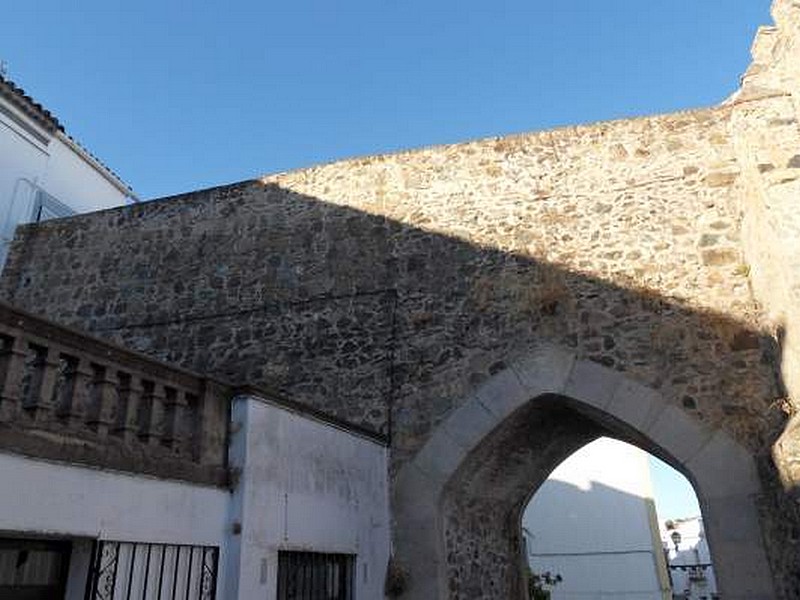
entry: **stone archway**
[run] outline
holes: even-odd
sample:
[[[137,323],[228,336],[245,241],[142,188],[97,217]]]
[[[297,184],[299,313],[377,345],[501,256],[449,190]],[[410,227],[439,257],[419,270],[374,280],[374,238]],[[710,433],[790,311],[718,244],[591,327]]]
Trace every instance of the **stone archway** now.
[[[404,598],[416,600],[490,598],[522,598],[519,518],[529,497],[564,458],[596,437],[607,435],[631,442],[663,459],[688,477],[694,486],[703,511],[721,593],[727,599],[774,599],[772,580],[763,544],[756,502],[761,489],[753,456],[724,431],[707,427],[666,402],[657,391],[634,382],[621,373],[581,359],[559,348],[544,345],[506,367],[481,386],[438,426],[418,454],[398,472],[394,485],[395,549],[398,562],[409,574]]]

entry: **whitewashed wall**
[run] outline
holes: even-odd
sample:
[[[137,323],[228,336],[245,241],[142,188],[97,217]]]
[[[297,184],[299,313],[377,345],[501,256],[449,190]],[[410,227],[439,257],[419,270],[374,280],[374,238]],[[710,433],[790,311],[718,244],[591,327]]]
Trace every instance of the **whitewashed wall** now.
[[[93,539],[174,544],[216,546],[220,548],[217,598],[228,600],[276,597],[278,550],[299,550],[356,555],[355,586],[357,600],[373,600],[382,596],[390,548],[386,448],[376,442],[256,399],[242,397],[233,402],[231,464],[242,470],[233,491],[85,468],[0,453],[0,535],[31,536],[74,540],[67,599],[82,599]]]
[[[72,147],[71,143],[59,136],[50,143],[48,165],[41,184],[44,189],[77,212],[89,212],[122,205],[126,203],[128,195],[112,183],[109,178]]]
[[[525,536],[531,569],[539,573],[547,571],[561,575],[564,580],[553,588],[552,600],[595,599],[658,600],[664,597],[667,585],[652,501],[652,488],[647,454],[639,449],[615,440],[601,438],[578,451],[561,464],[533,497],[523,516],[523,528],[530,534]]]
[[[223,555],[230,494],[223,490],[47,462],[0,453],[0,531],[17,536],[27,534],[62,539],[79,539],[75,544],[67,596],[68,600],[82,598],[92,539],[211,545],[221,547]],[[221,559],[219,579],[225,578],[224,563]]]
[[[241,534],[233,536],[229,554],[229,573],[239,572],[239,577],[229,577],[225,598],[276,598],[278,550],[305,550],[356,555],[356,600],[374,600],[382,597],[389,552],[389,519],[387,481],[387,449],[380,444],[255,399],[243,397],[234,402],[232,419],[234,434],[231,449],[231,461],[242,468],[240,482],[234,497],[233,512],[240,515]]]

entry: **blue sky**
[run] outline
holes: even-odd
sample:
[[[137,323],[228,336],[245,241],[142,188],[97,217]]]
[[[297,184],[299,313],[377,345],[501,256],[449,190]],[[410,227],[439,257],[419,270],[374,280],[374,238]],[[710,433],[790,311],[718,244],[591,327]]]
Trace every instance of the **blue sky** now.
[[[698,516],[701,512],[695,492],[688,480],[682,475],[667,464],[651,455],[650,462],[652,482],[658,520],[662,523],[667,520]]]
[[[0,55],[9,65],[9,74],[63,121],[71,133],[129,182],[146,199],[345,157],[591,121],[710,105],[732,93],[748,61],[749,44],[758,25],[769,23],[768,0],[634,0],[547,2],[540,0],[404,0],[328,0],[189,2],[162,0],[29,0],[6,5]]]
[[[89,0],[29,0],[5,5],[0,57],[8,63],[9,75],[62,120],[68,131],[122,176],[144,200],[346,157],[628,116],[657,113],[715,104],[733,92],[749,60],[749,47],[758,25],[770,23],[768,0],[575,0],[568,2],[533,0],[404,0],[323,0],[202,2]],[[667,518],[697,511],[687,481],[662,465],[655,465],[654,480],[660,511]]]

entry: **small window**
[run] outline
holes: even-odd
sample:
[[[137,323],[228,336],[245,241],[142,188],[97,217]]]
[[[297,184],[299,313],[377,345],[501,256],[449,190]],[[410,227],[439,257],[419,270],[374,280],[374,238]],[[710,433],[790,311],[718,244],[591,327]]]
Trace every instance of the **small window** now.
[[[277,600],[354,600],[354,584],[353,580],[355,556],[344,554],[329,554],[323,553],[280,551],[279,555]]]
[[[7,600],[43,600],[63,597],[65,587],[70,551],[70,542],[2,538],[0,542],[0,598]]]
[[[40,189],[37,189],[36,194],[31,221],[36,223],[56,218],[65,217],[75,214],[75,211],[52,196]]]

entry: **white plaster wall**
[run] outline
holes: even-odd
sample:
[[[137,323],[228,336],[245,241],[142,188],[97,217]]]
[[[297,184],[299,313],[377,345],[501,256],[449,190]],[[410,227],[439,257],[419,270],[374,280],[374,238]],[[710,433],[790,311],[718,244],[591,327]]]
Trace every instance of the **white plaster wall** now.
[[[86,212],[100,210],[125,204],[128,196],[115,186],[93,166],[60,139],[55,137],[49,147],[50,155],[47,170],[43,177],[41,185],[46,191],[77,212]]]
[[[536,493],[526,509],[523,518],[529,561],[533,571],[559,573],[564,580],[553,589],[553,600],[624,598],[632,600],[655,600],[663,598],[657,563],[657,526],[652,509],[652,488],[647,454],[637,448],[612,439],[603,438],[586,446],[564,461]]]
[[[0,454],[0,532],[14,535],[29,534],[59,538],[83,538],[74,544],[67,598],[82,598],[90,549],[88,538],[125,541],[218,546],[221,552],[218,580],[225,581],[225,538],[230,494],[224,490],[47,462],[8,454]]]
[[[0,454],[0,530],[132,541],[219,545],[223,539],[229,494],[224,490],[47,462],[6,454]]]
[[[372,600],[383,597],[383,588],[390,547],[386,448],[372,441],[253,398],[242,397],[234,400],[231,461],[243,468],[231,511],[241,515],[242,534],[232,536],[229,571],[240,575],[229,579],[225,598],[274,598],[277,590],[278,550],[297,550],[353,554],[357,555],[355,579],[357,600]],[[234,544],[240,545],[240,553],[233,549]]]

